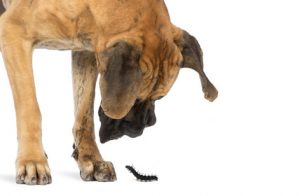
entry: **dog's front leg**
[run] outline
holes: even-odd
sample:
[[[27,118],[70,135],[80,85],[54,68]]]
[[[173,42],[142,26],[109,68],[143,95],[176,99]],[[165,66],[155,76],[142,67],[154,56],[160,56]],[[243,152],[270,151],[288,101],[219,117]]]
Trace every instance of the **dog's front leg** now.
[[[2,52],[10,82],[11,87],[13,94],[15,106],[17,124],[18,146],[18,153],[16,163],[16,182],[22,184],[27,184],[31,185],[36,184],[46,184],[51,183],[51,177],[45,153],[43,148],[41,136],[41,116],[36,97],[32,66],[32,43],[21,39],[22,35],[16,35],[19,31],[14,27],[10,29],[16,29],[15,33],[2,33],[1,46]]]
[[[95,88],[98,72],[94,53],[85,51],[81,52],[73,52],[72,56],[73,78],[73,86],[75,109],[75,121],[73,129],[74,140],[75,140],[73,157],[74,157],[78,164],[80,171],[81,178],[86,181],[112,181],[116,180],[116,175],[112,163],[103,160],[100,154],[95,141],[94,124],[93,120]]]

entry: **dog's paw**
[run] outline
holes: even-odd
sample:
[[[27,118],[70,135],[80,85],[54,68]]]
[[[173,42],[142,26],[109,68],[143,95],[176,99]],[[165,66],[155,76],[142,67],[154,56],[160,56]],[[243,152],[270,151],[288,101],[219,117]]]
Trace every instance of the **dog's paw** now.
[[[81,178],[85,181],[92,181],[107,182],[111,182],[117,180],[115,170],[113,165],[111,162],[101,161],[89,161],[84,164],[86,166],[82,166],[80,170],[80,174]]]
[[[49,167],[48,168],[47,158],[36,160],[20,159],[19,157],[16,162],[16,182],[17,184],[38,185],[44,185],[49,184],[53,181],[52,180]]]

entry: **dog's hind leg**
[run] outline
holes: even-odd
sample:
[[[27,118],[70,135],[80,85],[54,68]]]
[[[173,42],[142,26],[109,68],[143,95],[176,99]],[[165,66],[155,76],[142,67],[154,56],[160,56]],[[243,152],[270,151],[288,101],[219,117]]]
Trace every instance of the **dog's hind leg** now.
[[[42,143],[41,122],[41,115],[36,96],[32,65],[32,42],[25,39],[23,39],[23,29],[19,26],[10,23],[5,25],[6,30],[1,27],[1,48],[11,87],[14,99],[16,114],[17,125],[18,145],[18,153],[16,163],[16,182],[22,184],[27,184],[31,185],[38,184],[47,184],[51,183],[51,177],[46,155],[45,154]]]
[[[73,156],[78,164],[80,171],[81,178],[86,181],[112,181],[116,180],[116,175],[112,163],[104,161],[101,156],[96,144],[95,139],[93,115],[94,111],[94,105],[95,89],[98,72],[94,53],[86,51],[72,52],[73,82],[73,86],[75,110],[75,121],[73,129],[74,141],[75,139]]]

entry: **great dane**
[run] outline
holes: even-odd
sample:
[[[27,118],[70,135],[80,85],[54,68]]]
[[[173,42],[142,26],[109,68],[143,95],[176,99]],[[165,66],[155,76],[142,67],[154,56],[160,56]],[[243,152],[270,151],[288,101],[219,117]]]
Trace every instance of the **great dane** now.
[[[131,137],[136,137],[142,134],[144,128],[155,124],[154,102],[167,94],[176,79],[180,69],[184,67],[192,68],[199,73],[205,98],[212,102],[217,96],[218,92],[209,80],[203,70],[202,51],[196,39],[188,33],[172,24],[165,4],[163,0],[3,0],[3,4],[6,10],[0,8],[2,14],[0,20],[0,46],[13,94],[17,121],[18,151],[16,162],[16,182],[22,184],[48,184],[52,181],[46,155],[41,138],[41,115],[36,96],[32,65],[32,53],[35,48],[40,48],[64,50],[72,50],[73,84],[74,89],[75,121],[73,129],[74,141],[74,151],[73,155],[79,166],[81,178],[86,181],[113,181],[117,179],[112,163],[105,161],[100,154],[95,141],[93,115],[95,88],[98,75],[100,75],[101,106],[99,108],[99,115],[101,122],[100,137],[102,143],[127,135]]]

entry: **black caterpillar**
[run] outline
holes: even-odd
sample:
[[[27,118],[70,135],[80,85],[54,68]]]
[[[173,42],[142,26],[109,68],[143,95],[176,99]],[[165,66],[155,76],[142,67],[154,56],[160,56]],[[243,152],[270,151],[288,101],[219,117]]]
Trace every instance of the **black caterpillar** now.
[[[129,165],[125,166],[136,178],[137,180],[147,182],[153,181],[157,181],[158,179],[159,178],[155,175],[143,175],[139,173],[135,170],[133,166],[127,166]]]

